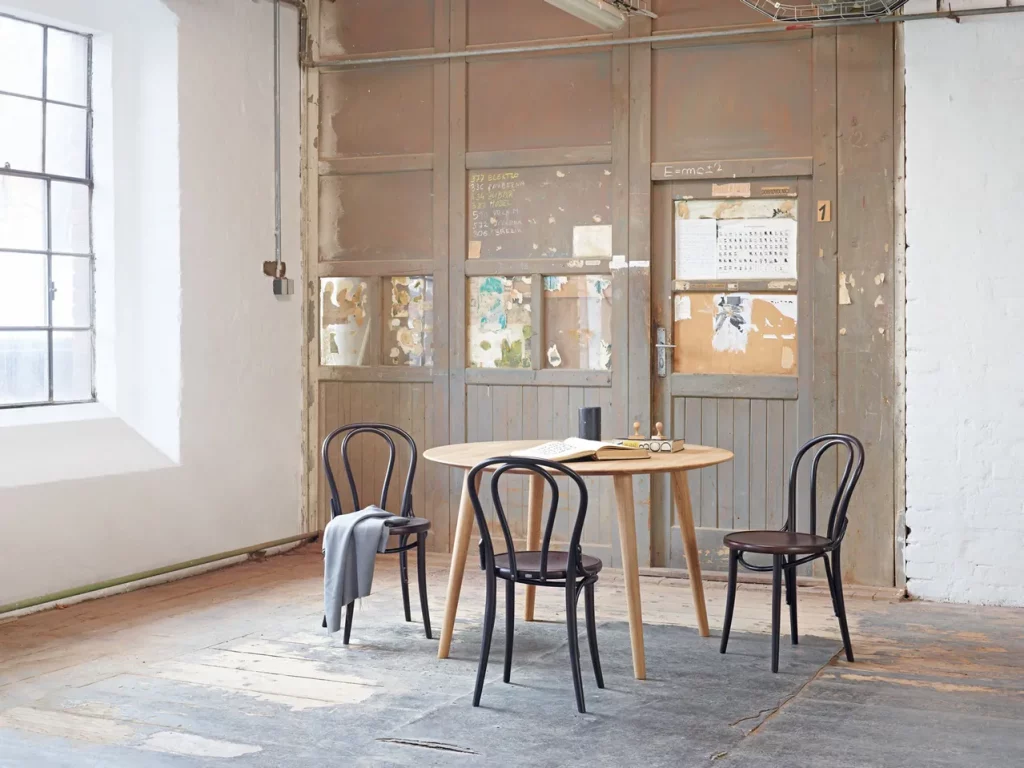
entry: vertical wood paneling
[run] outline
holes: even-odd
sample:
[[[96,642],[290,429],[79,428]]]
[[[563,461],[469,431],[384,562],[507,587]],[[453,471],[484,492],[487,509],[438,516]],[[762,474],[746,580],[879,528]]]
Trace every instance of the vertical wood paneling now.
[[[702,421],[701,402],[699,398],[684,398],[684,411],[683,434],[686,442],[696,444],[702,444]],[[702,494],[701,471],[690,471],[688,477],[692,505],[696,518],[702,508]]]
[[[784,451],[782,471],[783,475],[784,493],[783,497],[785,508],[783,515],[784,520],[788,514],[789,496],[789,479],[792,462],[797,450],[799,421],[798,408],[798,401],[784,401]],[[800,519],[798,514],[798,522],[802,524],[798,530],[804,531],[808,530],[806,522]],[[799,501],[800,495],[799,490],[797,496]]]
[[[865,468],[849,511],[849,529],[843,544],[843,576],[859,583],[890,585],[894,583],[894,553],[895,489],[894,466],[895,375],[894,360],[894,177],[892,67],[894,52],[893,28],[885,27],[841,28],[838,33],[838,84],[837,89],[839,186],[839,271],[848,278],[850,301],[839,306],[838,323],[845,331],[838,337],[838,429],[860,437],[865,447]]]
[[[750,437],[751,433],[751,413],[750,400],[737,398],[734,402],[733,411],[734,419],[733,448],[735,457],[732,463],[733,481],[733,519],[730,527],[741,530],[750,528],[750,509],[749,486],[751,451]]]
[[[750,401],[750,427],[749,524],[752,529],[765,528],[767,521],[766,513],[767,507],[767,483],[766,468],[768,444],[767,439],[767,401],[756,399]]]
[[[732,462],[727,462],[717,467],[718,493],[717,528],[731,528],[733,523],[734,495],[734,467]],[[730,399],[723,399],[718,401],[718,426],[717,445],[727,450],[734,451],[734,401]]]
[[[553,436],[572,434],[570,430],[569,405],[569,387],[553,387],[552,392],[552,427],[554,431]],[[566,479],[562,479],[558,481],[560,497],[554,536],[561,542],[567,541],[569,537],[567,520],[568,514],[568,488]]]
[[[699,516],[695,524],[699,527],[717,528],[718,490],[717,481],[718,469],[715,465],[700,471],[701,483],[701,502],[699,508]],[[718,399],[704,398],[700,400],[701,410],[701,444],[714,446],[718,444]]]
[[[784,468],[784,412],[783,401],[772,400],[767,402],[767,432],[766,477],[767,492],[766,497],[766,527],[773,529],[780,527],[784,520],[783,506]]]

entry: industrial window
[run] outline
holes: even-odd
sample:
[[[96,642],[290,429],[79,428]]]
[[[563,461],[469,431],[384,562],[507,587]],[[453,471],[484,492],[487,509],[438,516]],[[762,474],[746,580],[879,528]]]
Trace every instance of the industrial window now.
[[[93,288],[91,128],[91,37],[55,27],[0,15],[0,408],[94,401],[94,327]]]

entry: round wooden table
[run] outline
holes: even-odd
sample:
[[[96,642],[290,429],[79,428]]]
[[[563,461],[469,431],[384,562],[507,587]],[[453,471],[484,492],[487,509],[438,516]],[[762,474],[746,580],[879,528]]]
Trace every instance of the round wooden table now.
[[[724,449],[688,444],[683,451],[653,454],[650,459],[571,462],[572,469],[584,477],[611,476],[614,484],[634,670],[637,679],[646,679],[632,475],[670,473],[698,626],[701,636],[708,637],[709,632],[687,476],[687,471],[720,464],[733,459],[733,453]],[[545,440],[468,443],[435,447],[422,454],[426,460],[466,470],[455,534],[438,657],[448,658],[474,520],[474,514],[468,491],[468,471],[481,461],[542,444]],[[527,549],[536,550],[540,548],[541,521],[545,484],[541,477],[532,474],[529,479],[529,497],[527,527]],[[533,621],[535,586],[526,586],[526,621]]]

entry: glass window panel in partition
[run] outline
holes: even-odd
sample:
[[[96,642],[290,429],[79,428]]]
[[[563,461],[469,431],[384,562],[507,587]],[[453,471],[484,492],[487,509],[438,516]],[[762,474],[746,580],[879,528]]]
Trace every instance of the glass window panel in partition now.
[[[674,372],[692,374],[793,375],[797,373],[797,294],[686,292],[674,294]]]
[[[369,347],[371,316],[368,280],[361,278],[327,277],[321,279],[320,302],[320,328],[321,364],[325,366],[367,366],[373,364]]]
[[[469,367],[527,369],[532,368],[531,341],[533,333],[531,315],[531,276],[512,277],[487,276],[468,278],[467,355]]]
[[[384,280],[389,292],[387,296],[383,357],[384,365],[419,367],[433,365],[434,321],[433,290],[433,278],[429,276],[394,276]]]
[[[543,277],[545,368],[611,370],[611,275],[572,275],[568,276],[547,276]]]
[[[675,202],[675,278],[681,280],[795,279],[797,275],[797,200],[793,198],[762,199],[680,200]]]

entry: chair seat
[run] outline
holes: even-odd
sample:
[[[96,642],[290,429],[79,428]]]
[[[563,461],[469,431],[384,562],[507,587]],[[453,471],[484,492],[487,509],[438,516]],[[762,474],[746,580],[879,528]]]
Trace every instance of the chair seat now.
[[[811,554],[825,551],[832,542],[827,538],[812,534],[765,530],[751,530],[727,534],[724,538],[724,544],[729,549],[763,554],[784,555]]]
[[[423,518],[414,517],[409,518],[410,522],[404,525],[398,526],[387,526],[389,529],[389,536],[398,536],[418,533],[429,530],[431,526],[431,522],[427,519]]]
[[[541,551],[523,551],[516,553],[516,563],[519,577],[534,579],[541,579]],[[548,556],[546,578],[550,580],[565,579],[568,560],[568,553],[563,551],[549,551]],[[603,564],[600,559],[583,554],[582,561],[583,575],[590,576],[596,574],[602,570]],[[495,566],[501,578],[510,578],[511,572],[508,554],[497,554],[495,558]]]

